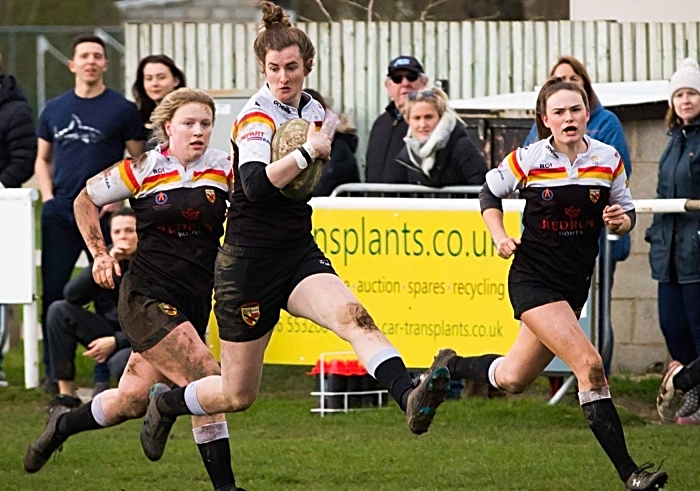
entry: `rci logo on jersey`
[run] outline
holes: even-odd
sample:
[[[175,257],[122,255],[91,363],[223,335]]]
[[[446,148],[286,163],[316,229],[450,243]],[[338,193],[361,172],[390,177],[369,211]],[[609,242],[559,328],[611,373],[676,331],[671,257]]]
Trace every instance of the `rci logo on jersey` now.
[[[598,188],[594,189],[589,189],[589,198],[591,202],[596,203],[599,201],[600,197],[600,190],[601,189]]]
[[[541,196],[544,201],[550,201],[554,198],[554,194],[552,190],[549,188],[545,188],[542,192]]]
[[[208,201],[212,204],[214,204],[216,200],[216,195],[214,190],[210,189],[205,189],[205,195]]]
[[[162,302],[158,304],[158,306],[162,312],[169,316],[176,316],[178,312],[176,307],[173,306],[169,304]]]
[[[542,163],[544,164],[539,164],[539,168],[542,169],[549,169],[553,167],[553,164],[551,163]]]
[[[249,302],[241,306],[241,316],[244,321],[248,326],[253,327],[258,321],[260,317],[260,304],[257,302]]]

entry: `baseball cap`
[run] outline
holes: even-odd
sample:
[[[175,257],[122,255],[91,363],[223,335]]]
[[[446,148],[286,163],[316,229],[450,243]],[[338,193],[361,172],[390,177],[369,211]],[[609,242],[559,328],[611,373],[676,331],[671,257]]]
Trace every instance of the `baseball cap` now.
[[[396,58],[391,61],[388,67],[388,71],[387,76],[391,76],[393,72],[400,69],[407,70],[417,73],[421,74],[425,73],[423,67],[419,61],[415,57],[402,55]]]

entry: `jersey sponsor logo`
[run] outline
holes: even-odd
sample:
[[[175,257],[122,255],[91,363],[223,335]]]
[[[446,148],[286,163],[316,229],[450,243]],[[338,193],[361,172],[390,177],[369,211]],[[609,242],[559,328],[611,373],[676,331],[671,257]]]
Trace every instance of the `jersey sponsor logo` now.
[[[260,306],[259,302],[249,302],[241,305],[241,315],[243,320],[248,326],[253,327],[258,321],[260,317]]]
[[[103,133],[97,129],[83,124],[81,120],[76,114],[72,114],[70,123],[64,128],[59,130],[54,126],[54,141],[58,144],[65,144],[71,142],[81,142],[87,145],[95,144],[103,140]]]
[[[541,222],[541,229],[557,233],[561,236],[576,236],[583,235],[586,230],[595,228],[595,219],[580,219],[581,209],[573,205],[563,209],[568,219],[566,220],[557,220],[543,219]]]
[[[539,164],[539,168],[542,169],[549,169],[553,167],[553,164],[551,163],[542,163],[544,164]]]
[[[570,219],[574,219],[578,217],[580,215],[581,209],[577,207],[573,206],[570,206],[565,208],[565,213]]]
[[[542,191],[541,196],[544,201],[550,201],[554,198],[554,194],[552,190],[550,188],[546,188]]]
[[[159,192],[154,196],[154,200],[155,204],[152,207],[154,211],[165,211],[169,209],[171,205],[168,201],[168,195],[163,192]]]
[[[212,204],[214,204],[216,200],[216,195],[214,190],[210,189],[205,189],[205,195],[208,201]]]
[[[319,263],[324,266],[329,267],[331,266],[330,261],[327,259],[319,259]]]
[[[278,108],[286,113],[291,115],[292,113],[292,109],[276,100],[273,101],[273,102],[275,106],[279,107]]]
[[[550,153],[553,157],[558,159],[559,157],[556,152],[551,145],[547,144],[545,147],[547,151],[551,152]]]
[[[161,167],[162,168],[154,168],[152,172],[152,174],[162,174],[166,172],[166,169]]]
[[[162,312],[169,316],[176,316],[178,312],[176,307],[173,306],[164,302],[160,302],[158,306]]]
[[[267,139],[264,138],[266,132],[255,130],[246,133],[241,136],[239,140],[247,142],[254,141],[262,141],[267,142]]]
[[[591,202],[596,203],[599,201],[600,197],[600,190],[599,188],[595,188],[593,189],[589,189],[589,198]]]
[[[200,211],[193,208],[189,208],[181,211],[181,215],[189,221],[194,221],[198,220],[200,215]]]

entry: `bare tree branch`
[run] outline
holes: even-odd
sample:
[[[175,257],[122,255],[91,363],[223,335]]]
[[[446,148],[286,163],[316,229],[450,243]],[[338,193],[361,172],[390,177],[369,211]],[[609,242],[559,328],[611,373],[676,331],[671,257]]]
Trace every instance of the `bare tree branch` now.
[[[433,2],[432,2],[426,6],[426,7],[421,13],[419,19],[421,21],[425,21],[429,10],[435,7],[447,2],[449,0],[437,0]]]
[[[329,20],[327,21],[333,23],[333,20],[331,16],[327,10],[325,8],[322,2],[322,0],[315,0],[322,12],[326,17]]]
[[[372,11],[372,6],[375,0],[370,0],[369,6],[367,7],[351,0],[339,0],[342,2],[354,7],[367,11],[368,15],[368,22],[371,22],[373,15],[378,20],[383,20],[380,15]]]

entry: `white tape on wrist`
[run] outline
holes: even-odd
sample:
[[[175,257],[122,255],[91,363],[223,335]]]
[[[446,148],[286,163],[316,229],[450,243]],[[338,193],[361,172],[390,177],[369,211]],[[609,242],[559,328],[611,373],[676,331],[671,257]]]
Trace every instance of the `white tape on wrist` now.
[[[305,142],[302,146],[307,152],[310,156],[313,161],[317,158],[317,153],[310,143],[309,142]]]
[[[304,169],[308,166],[308,163],[304,156],[299,149],[295,149],[291,154],[295,159],[298,167],[303,170]]]

